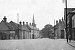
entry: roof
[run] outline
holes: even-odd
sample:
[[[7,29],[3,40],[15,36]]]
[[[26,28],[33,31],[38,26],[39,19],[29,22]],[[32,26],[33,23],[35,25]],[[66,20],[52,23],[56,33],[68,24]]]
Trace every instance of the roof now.
[[[9,23],[15,28],[13,29],[17,29],[29,31],[29,29],[25,26],[27,25],[21,25],[16,23],[12,21]]]
[[[14,29],[19,29],[18,26],[18,24],[12,21],[8,22],[12,25],[10,26],[13,26]]]
[[[5,24],[9,29],[10,30],[14,30],[14,29],[10,24],[10,23],[5,22]]]
[[[5,24],[1,26],[5,27],[3,26],[5,25],[8,29],[6,30],[14,30],[12,26],[7,22],[1,21],[0,25],[2,23],[3,23]]]
[[[36,30],[40,30],[36,27],[31,26],[33,25],[29,25],[27,26],[29,30],[34,30],[32,29]]]
[[[30,31],[25,24],[24,26],[23,24],[22,29],[23,30]]]

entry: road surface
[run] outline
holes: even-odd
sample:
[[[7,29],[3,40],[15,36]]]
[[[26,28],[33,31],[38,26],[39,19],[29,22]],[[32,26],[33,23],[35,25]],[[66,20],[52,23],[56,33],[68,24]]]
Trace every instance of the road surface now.
[[[45,38],[43,39],[31,39],[17,40],[0,40],[0,50],[75,50],[75,48],[67,44],[66,40],[62,39],[57,39],[57,40]]]

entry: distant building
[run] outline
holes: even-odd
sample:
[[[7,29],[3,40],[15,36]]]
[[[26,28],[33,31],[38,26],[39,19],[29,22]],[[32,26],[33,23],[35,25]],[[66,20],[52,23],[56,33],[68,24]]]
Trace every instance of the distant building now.
[[[18,24],[12,21],[10,23],[12,27],[13,25],[13,27],[16,32],[15,34],[18,38],[19,39],[30,39],[29,33],[31,32],[29,30],[24,23],[24,21],[22,26],[22,22],[18,22],[20,23]]]
[[[0,23],[0,39],[31,39],[32,37],[31,31],[32,32],[27,26],[27,22],[26,24],[23,22],[24,23],[20,22],[18,23],[20,24],[14,23],[16,22],[10,21],[8,24],[7,19],[5,15],[3,19]],[[34,31],[34,34],[36,34],[35,38],[37,35],[35,32],[36,31]],[[32,30],[36,30],[34,26],[34,29]],[[32,28],[33,28],[33,27],[32,26]]]
[[[31,34],[30,30],[29,30],[23,20],[23,27],[22,25],[23,34],[23,38],[26,39],[31,39]]]
[[[65,29],[64,31],[65,27],[65,23],[63,17],[62,20],[60,18],[58,23],[58,21],[56,21],[56,25],[54,26],[55,30],[55,34],[56,38],[65,38]]]
[[[33,17],[32,25],[31,22],[29,25],[27,21],[26,24],[27,28],[31,31],[31,38],[35,38],[33,39],[38,38],[39,38],[39,30],[36,26],[34,18],[34,14]]]
[[[15,31],[13,31],[14,29],[7,21],[7,19],[5,15],[3,19],[0,23],[0,39],[14,39],[15,35]]]

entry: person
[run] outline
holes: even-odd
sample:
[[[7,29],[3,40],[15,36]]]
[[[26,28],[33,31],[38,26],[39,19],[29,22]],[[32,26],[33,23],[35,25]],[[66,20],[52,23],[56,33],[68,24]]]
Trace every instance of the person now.
[[[71,42],[71,35],[69,35],[69,42]]]

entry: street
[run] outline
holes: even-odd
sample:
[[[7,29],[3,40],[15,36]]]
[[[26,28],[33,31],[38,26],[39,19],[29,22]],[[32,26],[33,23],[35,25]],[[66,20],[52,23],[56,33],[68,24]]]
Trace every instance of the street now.
[[[17,40],[0,40],[0,50],[75,50],[75,48],[71,46],[68,44],[67,43],[65,39],[54,39],[56,40],[52,39],[45,38],[41,39],[31,39]]]

